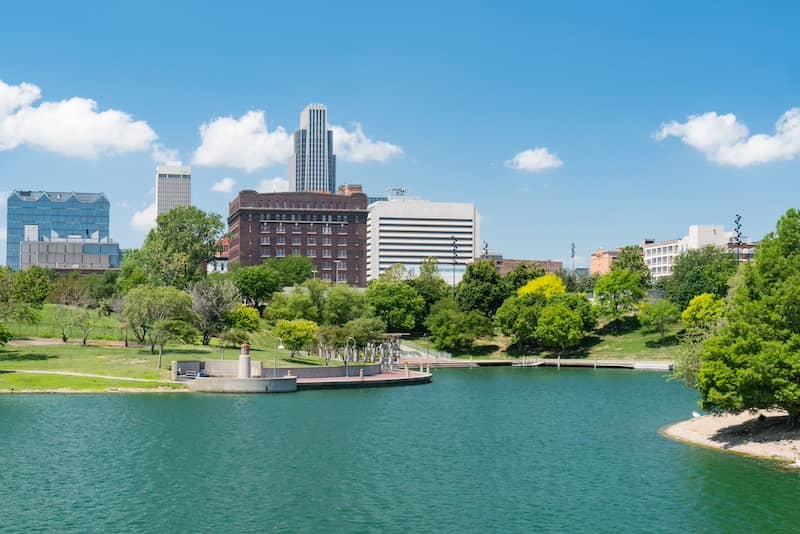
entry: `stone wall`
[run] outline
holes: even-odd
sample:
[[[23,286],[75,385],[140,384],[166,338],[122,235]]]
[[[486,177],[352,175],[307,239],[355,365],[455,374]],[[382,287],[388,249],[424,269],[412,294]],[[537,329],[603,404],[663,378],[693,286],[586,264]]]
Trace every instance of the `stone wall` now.
[[[341,377],[345,376],[345,366],[328,366],[326,367],[313,367],[277,368],[277,377],[286,376],[291,369],[291,375],[299,378],[322,378]],[[347,376],[355,377],[359,376],[359,372],[363,367],[365,376],[372,376],[381,373],[382,367],[379,362],[374,364],[349,364],[347,367]],[[274,370],[272,367],[264,367],[261,374],[262,377],[272,377]]]
[[[187,381],[186,383],[191,390],[196,392],[219,393],[280,393],[293,392],[297,390],[296,377],[286,378],[256,378],[244,379],[220,377],[205,377]]]

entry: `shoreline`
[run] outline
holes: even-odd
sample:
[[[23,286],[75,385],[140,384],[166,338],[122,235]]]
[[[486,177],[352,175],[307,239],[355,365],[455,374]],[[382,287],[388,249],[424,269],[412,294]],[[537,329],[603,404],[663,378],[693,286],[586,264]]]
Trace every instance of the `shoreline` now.
[[[94,390],[86,389],[72,389],[66,388],[44,389],[20,389],[18,390],[0,389],[0,395],[10,395],[21,394],[25,395],[38,394],[100,394],[155,393],[159,394],[164,393],[187,393],[191,391],[187,388],[173,388],[165,387],[163,388],[111,388]]]
[[[785,412],[768,410],[762,410],[755,414],[745,412],[740,414],[706,415],[678,422],[662,427],[658,432],[665,437],[686,444],[759,459],[779,462],[789,469],[800,469],[800,428],[791,429],[786,426]]]

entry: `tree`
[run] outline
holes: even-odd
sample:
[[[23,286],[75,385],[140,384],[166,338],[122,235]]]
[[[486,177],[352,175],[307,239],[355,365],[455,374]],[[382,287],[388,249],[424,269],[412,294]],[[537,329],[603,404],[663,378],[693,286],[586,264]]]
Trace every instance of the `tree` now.
[[[161,286],[141,285],[130,290],[125,298],[125,305],[123,316],[140,342],[149,341],[151,354],[155,354],[155,345],[159,342],[161,335],[171,330],[162,328],[163,332],[156,329],[156,325],[163,321],[170,320],[189,322],[193,319],[191,310],[192,302],[190,295],[185,292],[169,286]]]
[[[401,264],[393,264],[386,269],[380,274],[379,278],[384,281],[388,281],[399,282],[404,281],[409,279],[409,274],[407,269]]]
[[[510,291],[515,293],[529,282],[546,274],[545,269],[536,264],[527,263],[521,262],[516,265],[514,269],[506,274],[504,278],[507,286],[509,287]]]
[[[240,267],[233,272],[233,281],[247,305],[260,309],[269,301],[273,294],[281,289],[282,285],[282,281],[281,274],[273,267],[267,264],[247,267]]]
[[[656,302],[643,304],[640,309],[638,317],[640,322],[647,331],[659,333],[659,343],[663,342],[666,331],[669,327],[677,323],[680,317],[680,312],[677,306],[665,298]]]
[[[618,269],[612,271],[600,277],[595,287],[595,298],[602,312],[614,321],[633,310],[637,304],[646,294],[640,275],[631,271]]]
[[[205,277],[205,262],[212,260],[219,247],[218,240],[225,228],[220,215],[207,213],[193,206],[180,206],[159,215],[154,229],[150,231],[139,254],[142,270],[151,284],[158,285],[170,285],[180,289],[186,288]]]
[[[260,316],[257,309],[239,304],[230,312],[228,314],[225,322],[230,328],[244,331],[245,332],[256,332],[260,327]]]
[[[704,293],[709,293],[718,298],[724,298],[728,290],[728,282],[732,275],[736,272],[737,264],[735,257],[731,252],[719,249],[713,246],[709,246],[698,250],[691,250],[681,255],[676,259],[670,279],[666,284],[666,296],[683,310],[687,307],[691,299]]]
[[[697,387],[701,397],[701,407],[713,412],[737,412],[760,409],[781,409],[788,412],[790,425],[800,421],[800,212],[791,208],[779,221],[775,231],[767,235],[759,245],[754,262],[742,265],[740,271],[741,280],[736,281],[729,297],[723,325],[712,334],[703,346],[700,368],[697,374]]]
[[[704,332],[710,332],[713,327],[722,319],[725,309],[724,301],[709,293],[705,293],[692,298],[685,310],[681,314],[681,320],[684,326],[690,334],[696,334]]]
[[[317,337],[318,346],[322,357],[326,363],[333,357],[338,357],[340,354],[340,348],[344,346],[347,338],[343,327],[333,324],[322,325],[318,328]]]
[[[220,350],[220,359],[223,359],[225,347],[236,348],[249,341],[249,332],[238,328],[231,328],[220,333],[217,337],[218,343]]]
[[[530,281],[518,290],[517,294],[521,296],[529,294],[539,294],[548,299],[556,295],[564,294],[566,291],[565,285],[559,276],[555,274],[546,274]]]
[[[223,279],[214,281],[202,280],[195,283],[190,292],[193,312],[195,317],[195,324],[200,333],[203,345],[209,345],[211,338],[226,329],[229,315],[236,307],[240,299],[239,291],[232,282]]]
[[[595,328],[597,321],[597,311],[589,301],[585,294],[579,293],[565,293],[556,295],[547,300],[547,304],[554,304],[558,303],[563,304],[570,309],[578,313],[581,317],[582,323],[582,327],[585,332],[589,332]]]
[[[579,313],[570,309],[563,303],[547,304],[541,311],[534,335],[537,342],[544,347],[560,349],[562,352],[568,348],[578,347],[584,337],[583,322]]]
[[[421,315],[424,308],[424,300],[412,287],[401,281],[384,280],[380,279],[371,281],[366,292],[366,302],[375,311],[375,315],[384,321],[388,330],[392,332],[412,331],[421,320]]]
[[[198,334],[198,331],[192,325],[185,321],[177,319],[166,319],[155,322],[151,330],[154,341],[159,347],[157,365],[160,370],[162,363],[162,357],[165,345],[171,341],[180,341],[187,344],[192,343]]]
[[[273,330],[273,335],[279,338],[290,350],[290,358],[293,359],[295,354],[303,347],[309,345],[316,337],[318,327],[315,322],[302,319],[289,320],[278,320]]]
[[[367,307],[364,293],[356,289],[343,284],[334,284],[328,288],[325,296],[323,305],[322,322],[326,324],[335,324],[340,326],[365,315],[367,311]]]
[[[21,286],[18,281],[19,273],[6,266],[0,266],[0,321],[13,320],[22,322],[33,323],[38,322],[39,318],[38,308],[42,305],[37,306],[36,299],[32,299],[23,291]]]
[[[307,280],[312,279],[314,271],[314,264],[309,258],[302,256],[289,256],[282,258],[270,258],[263,264],[274,269],[278,274],[280,287],[290,287],[294,285],[301,284]]]
[[[424,304],[422,315],[424,317],[428,317],[432,305],[450,295],[451,289],[439,273],[437,258],[431,257],[424,260],[420,267],[419,273],[415,277],[407,279],[405,282],[410,286],[422,297]]]
[[[0,347],[6,344],[13,339],[13,335],[4,324],[0,321]]]
[[[466,272],[457,287],[457,303],[462,311],[478,311],[488,317],[492,317],[508,296],[509,292],[505,282],[496,271],[493,262],[486,260],[479,260],[467,266]]]
[[[360,317],[349,321],[342,327],[342,334],[347,338],[351,338],[355,340],[356,346],[364,349],[369,344],[378,343],[384,339],[386,330],[386,325],[381,319],[374,317]]]
[[[644,256],[642,247],[637,245],[627,246],[622,248],[618,256],[613,262],[611,266],[612,271],[617,270],[626,270],[634,273],[639,277],[642,287],[647,288],[651,283],[652,277],[651,272],[644,260]]]
[[[512,344],[518,352],[529,348],[535,344],[534,334],[540,314],[545,305],[545,298],[540,294],[530,294],[521,296],[513,296],[507,299],[495,314],[495,321],[504,335],[511,337]]]
[[[264,318],[273,323],[280,319],[287,320],[301,319],[314,320],[318,320],[316,307],[314,306],[308,293],[299,286],[296,286],[290,294],[279,293],[274,295],[268,306],[264,309]]]
[[[14,289],[18,294],[19,300],[39,309],[47,299],[54,287],[54,281],[55,274],[51,271],[35,265],[15,274],[13,283]]]
[[[599,276],[598,274],[584,275],[578,275],[573,271],[562,269],[558,274],[564,283],[567,293],[579,293],[584,294],[592,292]]]
[[[115,283],[115,294],[123,296],[133,288],[147,283],[148,279],[145,269],[146,268],[143,255],[141,250],[129,250],[124,254],[120,269],[119,275]]]
[[[302,291],[305,291],[313,308],[312,316],[306,318],[314,321],[318,323],[322,322],[324,318],[325,304],[328,292],[331,287],[331,283],[325,280],[319,279],[309,279],[302,283],[300,287]]]
[[[466,351],[472,348],[474,341],[478,338],[492,333],[491,321],[478,311],[462,312],[453,300],[447,299],[437,303],[432,307],[430,315],[426,319],[425,323],[431,335],[431,340],[437,349],[451,351]]]
[[[73,318],[74,325],[79,329],[82,335],[82,345],[86,346],[89,335],[96,325],[97,317],[97,311],[81,308],[75,314]]]
[[[59,306],[59,310],[55,317],[60,329],[62,341],[66,343],[70,335],[70,331],[76,320],[79,309],[88,306],[90,302],[89,290],[81,281],[77,272],[72,272],[66,275],[59,276],[53,289],[50,294],[50,300]]]

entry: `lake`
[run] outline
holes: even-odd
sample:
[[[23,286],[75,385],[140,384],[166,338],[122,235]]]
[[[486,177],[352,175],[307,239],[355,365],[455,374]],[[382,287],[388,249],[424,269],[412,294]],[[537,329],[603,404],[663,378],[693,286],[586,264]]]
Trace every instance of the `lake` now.
[[[484,532],[488,531],[655,532],[796,531],[800,526],[800,477],[770,463],[683,445],[659,436],[660,426],[688,417],[696,407],[697,394],[659,374],[616,370],[486,368],[436,371],[430,385],[374,389],[300,392],[295,394],[235,396],[188,394],[94,395],[0,395],[0,532],[122,532]]]

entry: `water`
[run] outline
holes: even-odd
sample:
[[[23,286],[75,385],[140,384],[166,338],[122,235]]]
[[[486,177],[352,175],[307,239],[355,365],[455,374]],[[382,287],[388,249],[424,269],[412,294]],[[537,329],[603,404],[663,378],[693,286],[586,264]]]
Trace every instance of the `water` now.
[[[657,431],[664,424],[688,417],[696,405],[696,394],[655,374],[607,370],[506,369],[438,370],[431,385],[400,388],[307,392],[279,396],[111,395],[0,396],[0,532],[63,532],[483,532],[487,531],[656,532],[796,532],[800,523],[800,477],[769,463],[678,444],[660,436]]]

